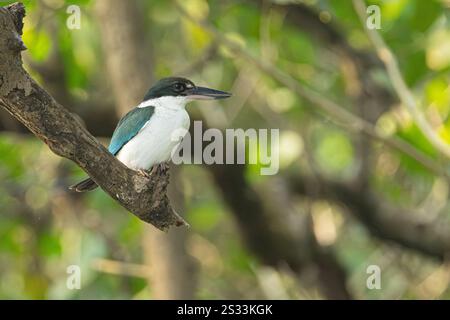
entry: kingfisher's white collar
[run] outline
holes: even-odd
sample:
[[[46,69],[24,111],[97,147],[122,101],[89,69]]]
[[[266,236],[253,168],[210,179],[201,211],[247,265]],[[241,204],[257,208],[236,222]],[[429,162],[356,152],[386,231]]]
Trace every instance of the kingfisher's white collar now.
[[[192,100],[185,96],[162,96],[164,97],[160,97],[147,100],[140,103],[137,107],[140,108],[151,106],[157,108],[176,109],[174,110],[184,109],[187,103],[191,101]]]

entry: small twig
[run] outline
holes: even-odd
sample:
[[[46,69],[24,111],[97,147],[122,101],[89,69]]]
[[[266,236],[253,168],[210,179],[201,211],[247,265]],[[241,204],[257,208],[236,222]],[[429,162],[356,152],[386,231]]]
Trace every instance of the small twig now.
[[[216,42],[213,42],[204,52],[200,58],[182,69],[178,70],[175,71],[175,74],[182,75],[189,75],[197,71],[202,69],[207,63],[215,57],[217,53],[218,45]]]
[[[145,265],[136,264],[125,262],[107,259],[99,259],[94,260],[92,264],[92,268],[100,272],[112,274],[125,276],[129,276],[143,278],[148,278],[149,274],[151,274],[151,268]]]
[[[366,15],[366,6],[362,0],[353,0],[354,7],[362,23],[367,35],[375,48],[378,56],[385,66],[389,77],[396,92],[402,103],[407,109],[413,118],[418,127],[427,138],[432,145],[441,153],[450,158],[450,145],[446,144],[436,133],[421,112],[412,93],[406,84],[400,71],[396,57],[385,43],[381,36],[375,28],[369,28],[365,27]]]

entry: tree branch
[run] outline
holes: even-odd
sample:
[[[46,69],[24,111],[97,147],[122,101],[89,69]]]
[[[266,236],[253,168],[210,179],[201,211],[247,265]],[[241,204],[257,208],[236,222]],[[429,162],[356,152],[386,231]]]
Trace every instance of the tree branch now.
[[[449,230],[435,221],[425,223],[406,210],[386,205],[379,197],[370,192],[367,185],[363,186],[357,185],[358,181],[353,181],[352,184],[324,179],[321,176],[319,180],[293,173],[288,179],[293,190],[298,193],[310,197],[317,197],[339,202],[346,206],[351,214],[357,218],[372,234],[383,240],[387,240],[441,260],[445,259],[450,249],[450,243]],[[284,12],[287,21],[292,25],[297,27],[312,35],[312,39],[317,39],[354,62],[359,74],[359,79],[363,85],[357,104],[363,107],[361,116],[372,123],[378,118],[379,114],[388,107],[393,98],[390,92],[381,87],[366,75],[369,68],[379,68],[383,67],[382,55],[378,60],[376,55],[359,51],[349,45],[337,24],[332,22],[325,24],[318,18],[319,14],[309,7],[301,3],[271,3],[270,8]],[[403,82],[396,62],[394,66],[397,70],[395,73],[396,83]],[[385,47],[382,40],[376,40],[376,48]],[[262,6],[263,0],[254,1],[258,6]],[[375,29],[369,32],[380,38]],[[360,8],[360,14],[366,12]],[[367,142],[362,148],[367,148]],[[310,194],[312,189],[316,193]],[[393,63],[390,59],[391,68]]]
[[[240,229],[247,246],[264,264],[275,267],[288,265],[300,280],[308,266],[313,266],[318,270],[316,281],[320,286],[321,290],[326,297],[332,299],[351,299],[351,295],[346,286],[347,275],[345,270],[331,250],[321,247],[317,242],[313,233],[310,221],[299,221],[291,216],[286,201],[280,200],[275,194],[261,195],[245,180],[245,165],[211,165],[207,167],[210,171],[226,203],[230,207]]]
[[[114,89],[114,95],[116,114],[122,114],[141,101],[143,93],[153,75],[154,58],[151,48],[152,39],[145,33],[144,22],[145,15],[139,6],[141,3],[134,1],[112,0],[96,0],[94,8],[94,12],[101,36],[100,40],[106,60],[106,70],[108,80]],[[194,261],[185,249],[190,233],[186,230],[179,230],[165,234],[149,227],[142,230],[141,248],[143,260],[153,272],[147,274],[146,278],[151,289],[153,299],[195,299],[196,286],[195,267]],[[182,191],[176,188],[180,173],[177,166],[171,166],[171,182],[168,188],[168,194],[174,207],[184,212],[184,200]]]
[[[420,130],[434,147],[441,153],[450,159],[450,147],[433,129],[420,110],[412,93],[406,84],[400,71],[396,57],[385,43],[381,36],[375,28],[371,29],[365,26],[366,18],[366,6],[362,0],[353,0],[354,7],[369,38],[375,48],[380,59],[386,67],[387,73],[396,92],[402,103],[409,112]]]
[[[405,154],[414,159],[435,174],[445,177],[446,180],[450,180],[450,176],[441,165],[406,141],[396,137],[387,137],[379,133],[373,125],[368,121],[354,114],[331,100],[324,97],[319,93],[309,88],[302,85],[294,78],[289,74],[269,63],[253,55],[240,45],[225,36],[211,24],[206,21],[197,19],[184,10],[180,5],[177,5],[178,10],[189,20],[196,24],[215,37],[222,45],[235,53],[265,73],[278,82],[291,90],[317,108],[313,110],[320,109],[333,122],[337,125],[351,132],[365,135]]]
[[[16,3],[0,9],[0,105],[27,127],[31,132],[47,144],[52,151],[58,155],[73,161],[89,174],[96,183],[113,198],[143,221],[150,223],[161,230],[165,230],[172,226],[186,225],[185,221],[172,210],[166,192],[168,181],[168,175],[153,176],[149,179],[126,167],[111,154],[91,135],[85,130],[73,115],[60,105],[43,89],[33,80],[23,68],[20,51],[26,50],[20,36],[22,32],[22,20],[25,15],[25,9],[22,3]]]
[[[437,221],[427,222],[422,221],[413,214],[405,209],[396,208],[385,204],[386,203],[376,196],[367,189],[362,190],[356,186],[337,181],[325,179],[321,177],[319,180],[297,174],[292,174],[287,177],[291,189],[298,194],[310,197],[320,198],[338,202],[342,204],[348,208],[350,213],[355,217],[375,236],[382,240],[386,240],[416,251],[437,259],[442,260],[447,259],[450,252],[450,231],[447,226],[443,225]],[[312,185],[316,186],[313,188],[307,187]]]

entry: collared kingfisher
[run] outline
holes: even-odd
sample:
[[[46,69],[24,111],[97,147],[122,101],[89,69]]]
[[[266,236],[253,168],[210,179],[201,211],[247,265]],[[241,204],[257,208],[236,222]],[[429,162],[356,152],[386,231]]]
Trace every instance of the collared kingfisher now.
[[[128,167],[145,175],[150,175],[146,170],[153,168],[167,167],[167,163],[170,159],[173,150],[181,142],[172,138],[172,133],[180,129],[187,133],[190,125],[190,118],[185,109],[186,104],[193,100],[222,99],[230,97],[230,93],[204,87],[197,86],[190,80],[178,77],[168,77],[160,80],[149,90],[140,104],[125,115],[118,123],[112,136],[108,149],[114,156]],[[70,187],[70,189],[79,192],[89,191],[94,189],[98,186],[90,177]]]

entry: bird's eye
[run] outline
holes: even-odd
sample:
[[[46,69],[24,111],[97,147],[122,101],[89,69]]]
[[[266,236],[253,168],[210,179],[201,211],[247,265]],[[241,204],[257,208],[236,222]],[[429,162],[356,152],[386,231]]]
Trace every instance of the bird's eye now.
[[[175,83],[173,86],[174,90],[178,92],[181,92],[185,90],[186,88],[185,84],[181,83]]]

